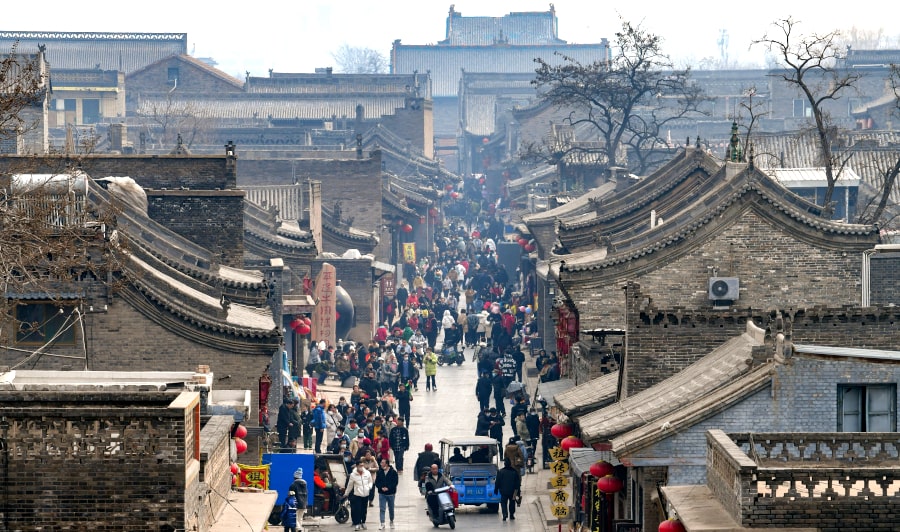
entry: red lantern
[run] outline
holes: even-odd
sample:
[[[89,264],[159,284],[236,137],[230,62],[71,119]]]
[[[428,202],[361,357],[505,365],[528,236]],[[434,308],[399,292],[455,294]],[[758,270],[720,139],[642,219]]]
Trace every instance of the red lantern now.
[[[601,478],[597,481],[597,489],[603,493],[608,494],[616,493],[622,490],[623,486],[622,480],[613,475],[608,475]]]
[[[303,324],[303,320],[300,318],[296,318],[290,322],[290,328],[295,331],[296,331],[299,326]]]
[[[234,436],[240,438],[244,438],[247,436],[248,432],[247,428],[244,426],[239,424],[235,427]]]
[[[529,253],[534,251],[535,250],[535,246],[532,244],[528,244],[524,246],[524,250]]]
[[[580,448],[584,447],[584,443],[580,438],[573,436],[568,436],[561,441],[560,445],[565,451],[569,451],[573,448]]]
[[[230,469],[232,474],[235,475],[239,474],[240,470],[240,467],[235,463],[231,463]]]
[[[598,479],[613,474],[614,467],[608,462],[601,460],[591,465],[589,470],[591,475],[598,478]]]
[[[302,320],[307,326],[311,326],[311,319],[308,317],[303,317]]]
[[[567,437],[572,435],[573,431],[572,426],[568,424],[557,423],[551,427],[551,434],[556,438],[561,440]]]
[[[402,231],[406,233],[409,233],[413,231],[413,227],[409,224],[406,224],[402,226]]]
[[[661,522],[658,528],[658,532],[687,532],[684,526],[679,519],[673,517],[665,521]]]
[[[235,437],[234,440],[237,454],[242,454],[247,451],[248,446],[246,442],[242,438]]]
[[[452,184],[449,184],[445,185],[445,190],[448,191],[448,192],[453,190],[453,186]]]
[[[528,244],[528,240],[522,237],[520,237],[517,241],[517,242],[520,246],[524,247]]]
[[[439,212],[436,208],[433,208],[429,209],[429,215],[434,218],[435,218],[438,216]]]
[[[455,191],[453,193],[452,191],[450,195],[452,199],[458,199],[459,197],[459,193]]]
[[[311,331],[311,330],[310,326],[304,323],[305,324],[302,324],[295,330],[299,335],[304,336],[308,335]]]

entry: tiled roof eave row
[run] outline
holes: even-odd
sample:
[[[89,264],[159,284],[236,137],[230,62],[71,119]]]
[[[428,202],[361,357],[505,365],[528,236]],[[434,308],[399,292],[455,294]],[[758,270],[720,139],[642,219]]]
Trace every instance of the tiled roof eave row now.
[[[695,221],[666,236],[662,236],[652,244],[642,247],[631,252],[615,255],[608,259],[593,263],[581,265],[573,265],[567,262],[565,270],[575,272],[600,269],[627,262],[652,254],[685,240],[704,226],[708,224],[750,192],[754,192],[770,205],[787,216],[821,232],[837,235],[857,235],[866,236],[877,234],[877,227],[868,225],[843,224],[806,216],[787,206],[778,199],[767,194],[751,183],[747,183],[731,194],[727,199]],[[677,220],[672,220],[670,224],[678,226]]]

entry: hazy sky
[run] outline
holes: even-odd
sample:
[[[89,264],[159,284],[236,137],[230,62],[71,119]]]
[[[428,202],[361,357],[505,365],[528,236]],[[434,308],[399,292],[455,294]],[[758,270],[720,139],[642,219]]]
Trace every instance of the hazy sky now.
[[[430,44],[445,38],[445,22],[451,3],[464,16],[501,16],[512,12],[549,10],[550,2],[531,0],[451,0],[439,3],[433,0],[330,1],[320,0],[221,2],[206,0],[154,0],[145,2],[46,0],[37,4],[23,1],[3,2],[3,31],[175,32],[188,34],[188,49],[196,57],[212,57],[223,71],[242,79],[246,70],[255,75],[266,75],[270,67],[277,72],[311,72],[317,67],[333,66],[332,54],[343,44],[376,49],[388,57],[393,40],[400,39],[405,44]],[[863,0],[843,4],[815,5],[811,2],[760,0],[744,3],[698,0],[607,2],[584,0],[558,0],[554,2],[559,24],[559,37],[571,43],[598,43],[603,37],[613,41],[615,32],[621,27],[619,16],[663,37],[663,49],[680,65],[706,57],[720,57],[719,41],[722,30],[728,31],[728,58],[733,61],[763,63],[762,49],[747,50],[751,41],[764,35],[773,21],[791,16],[802,23],[797,29],[805,34],[857,27],[869,31],[884,30],[890,38],[900,31],[885,28],[886,3]]]

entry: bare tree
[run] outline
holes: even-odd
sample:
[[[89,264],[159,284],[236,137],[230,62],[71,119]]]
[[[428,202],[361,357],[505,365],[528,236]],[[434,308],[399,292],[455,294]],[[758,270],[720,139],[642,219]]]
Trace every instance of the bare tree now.
[[[371,48],[353,47],[345,43],[336,52],[332,53],[332,57],[337,65],[337,71],[342,73],[365,74],[378,74],[387,72],[388,61],[383,54]]]
[[[795,87],[809,104],[813,127],[817,134],[819,152],[826,176],[826,190],[823,202],[823,217],[830,217],[833,212],[832,197],[837,180],[847,160],[835,154],[833,147],[836,131],[831,115],[825,110],[828,104],[841,98],[845,92],[855,89],[861,76],[857,70],[839,70],[837,63],[843,56],[838,43],[840,32],[834,31],[826,34],[796,35],[797,22],[790,17],[773,22],[773,35],[766,34],[761,39],[753,41],[752,46],[761,45],[771,53],[781,67],[776,75],[786,83]]]
[[[23,345],[41,349],[70,333],[76,324],[79,304],[98,287],[111,290],[123,245],[115,236],[116,207],[110,202],[93,202],[90,196],[89,177],[77,169],[82,156],[76,154],[63,157],[46,156],[42,157],[9,155],[0,157],[0,287],[5,295],[0,301],[0,346],[10,349]],[[13,53],[0,59],[0,136],[0,142],[21,137],[23,130],[38,127],[40,121],[30,116],[36,106],[40,109],[46,97],[42,54],[30,55]]]
[[[37,129],[41,122],[41,113],[34,111],[42,109],[48,87],[48,78],[42,54],[26,54],[18,53],[16,43],[6,55],[0,55],[0,143],[13,143],[21,145],[23,139],[28,133]],[[20,150],[6,150],[15,153]]]
[[[180,141],[184,147],[189,148],[206,141],[212,128],[211,120],[200,106],[193,102],[184,100],[170,92],[163,99],[146,101],[139,108],[136,114],[143,119],[146,128],[154,142],[160,147],[168,148],[173,147]]]
[[[541,92],[543,101],[570,110],[565,122],[573,126],[589,125],[599,138],[598,146],[587,148],[574,144],[563,151],[591,149],[607,160],[609,165],[623,165],[638,173],[644,172],[653,164],[652,153],[669,149],[664,133],[667,123],[689,116],[702,114],[698,107],[703,98],[702,91],[691,81],[689,69],[676,70],[670,58],[662,52],[662,38],[624,20],[621,31],[616,34],[616,50],[609,61],[601,60],[584,65],[571,57],[560,56],[563,62],[556,64],[537,58],[536,78],[531,83]],[[524,147],[533,157],[543,154],[548,161],[558,160],[564,153],[534,145]],[[619,159],[622,147],[630,147],[630,161]]]

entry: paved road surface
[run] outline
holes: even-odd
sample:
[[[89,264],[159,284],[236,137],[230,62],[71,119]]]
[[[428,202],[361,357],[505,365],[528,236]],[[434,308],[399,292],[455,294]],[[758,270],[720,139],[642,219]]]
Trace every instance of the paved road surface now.
[[[436,380],[438,391],[424,391],[424,372],[420,381],[419,391],[414,393],[410,429],[411,449],[405,454],[406,470],[401,476],[396,501],[395,530],[399,532],[430,530],[433,526],[425,513],[425,500],[418,492],[412,473],[412,465],[426,443],[434,443],[435,450],[439,452],[439,441],[441,437],[474,434],[478,404],[474,392],[477,376],[471,362],[472,350],[466,351],[467,361],[461,366],[443,366],[438,368]],[[516,515],[516,520],[503,522],[500,513],[493,514],[485,513],[484,507],[462,506],[457,510],[457,530],[477,530],[483,532],[506,530],[544,531],[546,527],[541,524],[541,517],[534,504],[535,494],[546,492],[546,475],[537,468],[535,474],[528,474],[524,480],[523,502]],[[304,529],[315,529],[309,525],[318,524],[322,530],[353,530],[352,524],[339,525],[332,518],[309,520],[304,523]],[[379,526],[378,496],[373,506],[368,511],[367,522],[368,530],[377,530]],[[513,433],[507,424],[504,433],[508,439]],[[442,529],[449,530],[449,526],[443,524]]]

